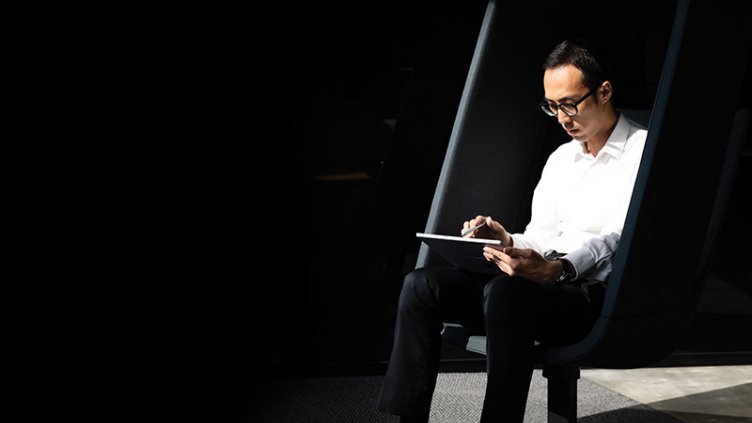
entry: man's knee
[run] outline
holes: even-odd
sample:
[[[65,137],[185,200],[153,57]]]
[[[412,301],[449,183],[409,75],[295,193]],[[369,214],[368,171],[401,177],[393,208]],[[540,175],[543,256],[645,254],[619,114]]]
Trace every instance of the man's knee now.
[[[501,311],[511,311],[519,309],[529,302],[524,284],[527,282],[519,278],[511,277],[495,278],[484,286],[484,311],[488,314],[490,310]]]
[[[400,307],[412,305],[416,303],[423,304],[430,304],[436,302],[435,294],[434,277],[432,279],[431,270],[421,268],[413,270],[406,275],[404,279],[402,290],[400,297]]]

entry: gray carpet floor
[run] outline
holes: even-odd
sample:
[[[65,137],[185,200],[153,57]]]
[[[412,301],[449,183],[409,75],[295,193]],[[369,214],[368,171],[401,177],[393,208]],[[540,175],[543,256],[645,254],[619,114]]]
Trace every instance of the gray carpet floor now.
[[[281,379],[274,382],[265,393],[263,402],[255,411],[251,421],[261,423],[346,423],[374,422],[395,423],[399,420],[394,416],[379,412],[376,407],[383,376],[358,376],[354,377],[340,377]],[[606,388],[581,378],[578,384],[578,422],[589,423],[681,423],[676,418],[652,409]],[[473,423],[479,421],[486,381],[484,373],[441,373],[438,378],[431,411],[431,423]],[[547,421],[547,402],[546,379],[542,377],[540,370],[536,370],[532,380],[525,419],[525,423],[539,423]]]

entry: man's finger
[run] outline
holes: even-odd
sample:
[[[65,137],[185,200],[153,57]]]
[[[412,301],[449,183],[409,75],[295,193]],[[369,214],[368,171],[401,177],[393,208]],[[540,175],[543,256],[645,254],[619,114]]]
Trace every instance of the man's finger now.
[[[511,247],[504,247],[500,250],[504,253],[512,257],[521,257],[526,258],[530,257],[531,254],[531,250],[527,249],[522,249]]]

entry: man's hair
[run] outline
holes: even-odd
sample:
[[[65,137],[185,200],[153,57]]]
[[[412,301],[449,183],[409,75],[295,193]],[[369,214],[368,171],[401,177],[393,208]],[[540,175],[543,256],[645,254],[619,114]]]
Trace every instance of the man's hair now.
[[[571,64],[577,68],[583,73],[584,83],[588,88],[593,89],[609,78],[608,66],[596,45],[589,40],[585,39],[575,39],[573,40],[566,40],[557,45],[548,55],[543,64],[544,71]]]

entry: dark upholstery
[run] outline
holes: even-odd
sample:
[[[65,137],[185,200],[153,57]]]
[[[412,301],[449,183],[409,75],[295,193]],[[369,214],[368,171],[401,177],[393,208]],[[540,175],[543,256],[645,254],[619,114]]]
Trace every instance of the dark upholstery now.
[[[544,151],[552,136],[563,142],[563,132],[535,106],[542,94],[540,65],[548,49],[555,44],[558,34],[536,29],[546,26],[545,18],[553,25],[555,14],[545,14],[543,22],[530,5],[519,3],[498,5],[490,1],[481,29],[475,52],[435,193],[425,232],[434,233],[457,234],[463,220],[475,213],[490,214],[513,229],[523,229],[530,213],[517,205],[528,203],[545,157]],[[422,245],[416,266],[447,263]],[[563,14],[566,5],[559,5],[553,8]]]

